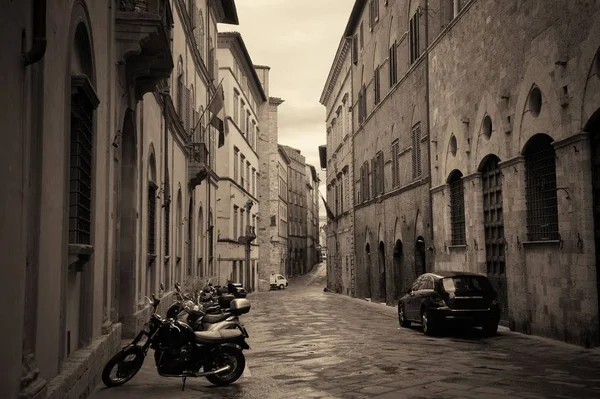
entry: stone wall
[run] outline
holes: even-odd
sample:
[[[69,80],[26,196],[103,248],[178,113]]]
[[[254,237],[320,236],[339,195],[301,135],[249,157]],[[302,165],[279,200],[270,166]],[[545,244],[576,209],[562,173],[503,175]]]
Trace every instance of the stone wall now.
[[[430,52],[429,87],[432,153],[432,175],[436,269],[452,269],[487,273],[481,172],[482,167],[491,154],[500,159],[506,273],[508,320],[512,329],[584,345],[598,343],[598,298],[593,226],[590,136],[581,133],[592,115],[600,106],[598,72],[594,70],[594,59],[600,46],[600,8],[597,3],[578,1],[550,5],[542,0],[529,2],[480,0],[470,2],[433,43]],[[525,160],[522,155],[529,140],[539,132],[550,136],[555,149],[559,239],[533,243],[528,239]],[[448,177],[453,170],[461,171],[465,198],[466,246],[451,246]],[[534,86],[542,92],[541,109],[536,113],[530,94]],[[492,120],[492,128],[488,132],[482,122],[486,116]],[[456,142],[454,154],[450,142],[454,135]]]

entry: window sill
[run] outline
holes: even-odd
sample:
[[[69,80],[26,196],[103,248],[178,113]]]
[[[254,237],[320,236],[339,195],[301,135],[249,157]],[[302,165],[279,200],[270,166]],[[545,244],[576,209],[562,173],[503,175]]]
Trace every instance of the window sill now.
[[[149,267],[154,261],[157,257],[157,255],[156,254],[152,254],[148,253],[147,256],[147,263]]]
[[[90,245],[78,244],[68,244],[68,259],[69,267],[74,266],[77,272],[83,271],[84,266],[88,263],[94,251],[94,247]]]
[[[467,245],[450,245],[449,244],[448,249],[453,250],[465,250],[467,249]]]
[[[521,243],[525,246],[531,246],[548,244],[555,245],[559,245],[561,241],[559,240],[538,240],[534,241],[525,241]]]
[[[164,262],[165,264],[169,262],[167,261],[169,261],[171,257],[170,255],[166,255],[165,257],[164,255]]]

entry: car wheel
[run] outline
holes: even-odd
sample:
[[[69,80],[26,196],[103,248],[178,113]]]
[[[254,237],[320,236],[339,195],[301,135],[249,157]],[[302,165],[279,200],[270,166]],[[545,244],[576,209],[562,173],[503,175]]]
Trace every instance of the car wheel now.
[[[423,333],[428,336],[430,336],[434,335],[435,331],[434,327],[433,322],[430,317],[429,311],[428,311],[424,309],[421,312],[421,320]]]
[[[285,289],[284,288],[284,285],[282,284],[280,284],[278,288],[281,290]]]
[[[411,323],[411,322],[406,319],[406,317],[404,309],[402,305],[399,305],[398,309],[398,313],[399,323],[401,327],[406,327],[404,328],[410,327]]]
[[[487,322],[482,328],[485,336],[490,337],[495,336],[497,333],[498,327],[498,323],[493,321],[489,322]]]

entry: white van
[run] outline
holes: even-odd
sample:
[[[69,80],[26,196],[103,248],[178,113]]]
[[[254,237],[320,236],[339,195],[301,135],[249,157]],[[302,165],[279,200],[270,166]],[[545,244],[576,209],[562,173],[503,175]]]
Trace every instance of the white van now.
[[[270,279],[270,285],[271,289],[283,289],[288,286],[288,282],[286,278],[283,275],[279,274],[271,274]]]

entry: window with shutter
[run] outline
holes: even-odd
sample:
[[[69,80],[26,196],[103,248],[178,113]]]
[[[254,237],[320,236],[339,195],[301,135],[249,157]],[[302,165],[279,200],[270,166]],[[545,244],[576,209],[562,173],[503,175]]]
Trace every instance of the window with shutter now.
[[[398,140],[396,140],[392,145],[391,151],[392,167],[392,186],[394,187],[398,185],[399,183],[399,159],[398,161],[399,145]]]
[[[358,50],[359,52],[358,45],[359,45],[358,40],[358,35],[356,34],[354,34],[352,41],[352,63],[356,65],[358,61]]]
[[[375,197],[377,193],[376,178],[377,180],[376,171],[376,159],[372,157],[371,162],[369,185],[370,193],[369,198],[375,198]]]
[[[377,66],[374,72],[374,104],[378,105],[377,104],[380,102],[380,68],[381,67]]]
[[[465,214],[464,203],[464,192],[462,176],[463,176],[461,172],[456,169],[451,175],[448,181],[450,188],[451,226],[451,239],[452,245],[466,245],[466,240]]]
[[[419,178],[422,172],[421,161],[421,138],[420,125],[413,128],[412,135],[412,159],[413,179]]]

